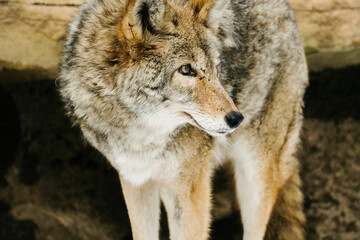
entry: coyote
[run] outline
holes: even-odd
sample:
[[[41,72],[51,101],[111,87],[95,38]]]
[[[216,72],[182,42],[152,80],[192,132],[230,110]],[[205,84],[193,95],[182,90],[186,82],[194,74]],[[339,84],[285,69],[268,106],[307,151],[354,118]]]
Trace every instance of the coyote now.
[[[75,124],[80,127],[86,140],[103,154],[118,172],[135,240],[158,239],[159,231],[160,201],[164,204],[167,214],[171,239],[186,240],[208,239],[209,231],[211,199],[211,172],[220,162],[231,161],[235,172],[236,191],[243,224],[245,240],[278,239],[298,240],[304,238],[302,227],[304,220],[296,154],[302,120],[303,94],[308,82],[306,63],[301,41],[292,12],[285,0],[89,0],[81,6],[79,13],[71,24],[64,48],[59,79],[59,90],[68,112]]]

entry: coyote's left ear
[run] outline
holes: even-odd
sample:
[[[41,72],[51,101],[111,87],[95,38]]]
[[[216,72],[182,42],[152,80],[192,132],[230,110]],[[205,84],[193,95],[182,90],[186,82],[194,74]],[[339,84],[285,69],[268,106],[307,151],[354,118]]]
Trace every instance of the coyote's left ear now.
[[[128,0],[124,12],[123,18],[120,25],[120,30],[127,40],[131,40],[146,39],[150,35],[156,34],[158,28],[162,23],[165,10],[165,0]]]
[[[231,0],[191,0],[191,3],[194,9],[194,13],[199,20],[203,22],[210,28],[216,32],[217,32],[220,23],[222,18],[223,18]]]

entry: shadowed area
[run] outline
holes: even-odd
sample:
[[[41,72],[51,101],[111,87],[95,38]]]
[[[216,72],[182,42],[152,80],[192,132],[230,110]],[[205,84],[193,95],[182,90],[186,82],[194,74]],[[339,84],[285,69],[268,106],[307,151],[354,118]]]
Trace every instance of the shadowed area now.
[[[0,137],[0,152],[3,154],[2,159],[0,162],[0,187],[4,187],[8,184],[4,176],[4,175],[8,169],[12,164],[17,151],[20,139],[20,130],[19,115],[15,104],[10,93],[0,86],[0,109],[6,117],[0,117],[0,132],[2,137]]]
[[[9,215],[10,206],[8,205],[4,202],[0,200],[0,226],[1,224],[0,233],[0,238],[3,240],[35,240],[35,232],[37,229],[37,225],[31,220],[18,220]]]
[[[321,72],[310,73],[310,86],[307,90],[305,97],[305,101],[306,105],[304,113],[306,119],[311,118],[326,120],[341,120],[349,118],[360,120],[360,112],[359,108],[360,104],[360,95],[359,91],[360,87],[360,66],[354,66],[342,69],[331,69]]]
[[[0,145],[2,156],[0,163],[0,239],[116,239],[127,240],[131,239],[131,230],[117,174],[97,151],[85,143],[78,129],[72,127],[64,112],[53,81],[33,82],[0,85],[0,111],[2,112],[0,120]],[[348,239],[353,240],[358,239],[360,228],[360,114],[360,81],[360,65],[344,69],[332,70],[310,74],[311,82],[305,97],[305,119],[302,137],[303,147],[299,154],[302,165],[302,175],[305,198],[305,211],[308,219],[307,232],[307,239]],[[232,176],[224,170],[218,170],[214,182],[214,221],[211,234],[213,240],[231,240],[240,239],[242,231],[238,212],[232,200]],[[166,224],[163,212],[163,224],[162,239],[168,239]]]

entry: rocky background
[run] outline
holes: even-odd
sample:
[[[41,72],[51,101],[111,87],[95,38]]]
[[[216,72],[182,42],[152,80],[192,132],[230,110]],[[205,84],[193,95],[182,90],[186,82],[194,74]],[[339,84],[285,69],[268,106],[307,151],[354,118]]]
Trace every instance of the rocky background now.
[[[116,173],[99,153],[84,142],[78,129],[72,128],[64,112],[56,90],[55,80],[61,46],[66,30],[66,26],[83,0],[0,0],[0,154],[0,240],[66,240],[79,239],[84,240],[131,239],[131,232],[125,205]],[[305,97],[305,118],[302,136],[302,149],[299,153],[305,198],[304,208],[307,218],[307,240],[356,240],[360,239],[360,52],[360,0],[290,0],[290,4],[294,8],[302,34],[310,70],[310,84]],[[242,231],[238,213],[231,200],[233,195],[231,180],[224,169],[220,169],[214,178],[214,221],[211,235],[213,240],[239,240]],[[166,222],[162,222],[162,238],[168,240]]]

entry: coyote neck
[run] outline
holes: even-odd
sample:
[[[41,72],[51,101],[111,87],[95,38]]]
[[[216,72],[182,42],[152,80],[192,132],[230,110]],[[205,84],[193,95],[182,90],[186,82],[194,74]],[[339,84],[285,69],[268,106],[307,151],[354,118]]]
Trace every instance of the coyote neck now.
[[[126,180],[137,186],[141,185],[150,180],[160,180],[167,177],[177,175],[181,160],[175,152],[170,150],[176,145],[176,137],[183,127],[181,126],[172,131],[167,131],[158,127],[157,129],[150,125],[134,125],[123,131],[120,138],[117,136],[109,136],[109,147],[105,153],[110,162],[120,173]]]

